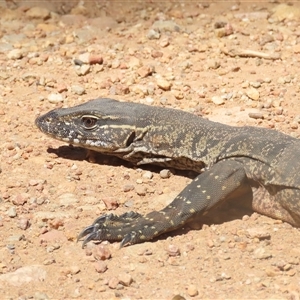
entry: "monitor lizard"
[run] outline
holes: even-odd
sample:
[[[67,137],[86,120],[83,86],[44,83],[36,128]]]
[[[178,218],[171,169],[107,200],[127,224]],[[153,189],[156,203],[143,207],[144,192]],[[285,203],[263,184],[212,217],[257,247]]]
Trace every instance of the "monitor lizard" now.
[[[300,227],[300,140],[274,130],[248,126],[236,127],[214,122],[181,110],[146,105],[103,98],[99,98],[74,107],[55,109],[37,118],[35,123],[42,132],[53,138],[78,146],[106,154],[119,157],[136,165],[155,164],[160,166],[195,171],[199,173],[193,181],[184,188],[172,202],[160,211],[154,211],[144,215],[134,212],[127,212],[121,215],[107,214],[99,217],[79,234],[78,240],[84,238],[83,245],[92,240],[121,241],[121,246],[143,242],[180,227],[192,220],[200,218],[217,205],[233,196],[242,190],[251,194],[253,210],[261,214],[290,223],[294,226]]]

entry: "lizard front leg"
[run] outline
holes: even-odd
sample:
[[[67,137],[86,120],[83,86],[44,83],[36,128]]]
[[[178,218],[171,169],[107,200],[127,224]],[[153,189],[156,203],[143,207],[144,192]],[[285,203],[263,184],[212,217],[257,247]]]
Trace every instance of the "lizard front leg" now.
[[[248,181],[242,164],[233,160],[225,160],[217,163],[210,169],[199,175],[167,206],[160,211],[154,211],[149,213],[144,216],[134,212],[130,212],[119,216],[111,214],[105,215],[97,218],[93,224],[82,231],[79,235],[78,239],[88,236],[83,242],[83,246],[88,242],[92,240],[98,240],[121,241],[121,246],[143,242],[149,240],[166,232],[174,230],[180,227],[192,219],[204,213],[214,206],[226,199],[239,188],[244,185],[248,185]]]

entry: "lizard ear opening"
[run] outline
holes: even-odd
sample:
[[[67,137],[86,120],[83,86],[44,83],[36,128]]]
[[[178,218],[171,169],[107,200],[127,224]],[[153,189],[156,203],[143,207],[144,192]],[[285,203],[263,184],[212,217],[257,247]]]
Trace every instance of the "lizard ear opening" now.
[[[128,147],[132,144],[135,139],[136,135],[137,134],[133,131],[129,136],[126,142],[126,147]]]

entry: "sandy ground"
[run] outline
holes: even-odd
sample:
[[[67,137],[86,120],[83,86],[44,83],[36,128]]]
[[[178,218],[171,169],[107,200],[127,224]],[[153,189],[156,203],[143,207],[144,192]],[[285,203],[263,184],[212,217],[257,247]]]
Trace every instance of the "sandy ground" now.
[[[84,250],[76,240],[77,234],[101,214],[112,212],[119,214],[131,210],[144,213],[163,208],[191,181],[195,174],[173,171],[170,178],[161,178],[159,168],[137,168],[115,158],[99,156],[95,164],[87,161],[85,151],[48,138],[35,127],[34,121],[37,116],[56,107],[69,107],[97,97],[106,97],[158,106],[180,108],[212,120],[233,125],[251,125],[276,129],[299,138],[300,102],[300,6],[296,3],[290,6],[275,1],[235,3],[227,2],[186,3],[149,1],[145,2],[88,2],[77,5],[60,2],[14,2],[6,1],[0,12],[0,102],[1,128],[0,247],[0,295],[6,299],[191,299],[300,299],[300,231],[287,224],[252,212],[239,210],[238,205],[225,206],[216,215],[215,221],[188,226],[153,241],[118,249],[118,243],[88,244]]]

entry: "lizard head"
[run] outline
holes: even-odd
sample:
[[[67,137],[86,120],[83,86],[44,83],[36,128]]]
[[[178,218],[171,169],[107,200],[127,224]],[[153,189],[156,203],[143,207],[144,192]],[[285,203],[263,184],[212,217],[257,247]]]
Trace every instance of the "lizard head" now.
[[[36,126],[44,133],[53,138],[75,145],[101,152],[111,152],[122,149],[126,149],[136,137],[136,128],[134,124],[136,115],[134,106],[128,105],[125,106],[124,103],[110,99],[95,99],[80,105],[69,108],[63,108],[55,109],[37,118],[35,121]]]

